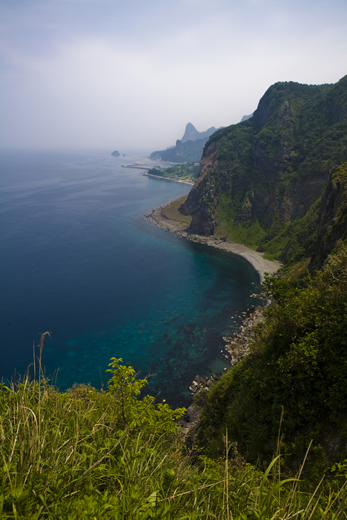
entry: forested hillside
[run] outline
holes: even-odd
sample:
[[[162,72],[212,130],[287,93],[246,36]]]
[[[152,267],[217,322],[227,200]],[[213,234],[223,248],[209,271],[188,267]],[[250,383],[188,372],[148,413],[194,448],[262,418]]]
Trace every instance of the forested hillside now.
[[[192,216],[191,232],[222,235],[262,251],[269,258],[280,258],[284,265],[278,277],[269,277],[262,286],[272,304],[265,312],[265,321],[255,329],[248,356],[221,379],[201,401],[204,412],[200,425],[198,443],[211,456],[222,454],[225,430],[250,461],[265,460],[274,452],[280,436],[287,467],[295,467],[312,440],[313,449],[308,459],[311,476],[346,458],[347,420],[346,368],[347,364],[347,127],[347,75],[335,85],[310,86],[293,83],[278,83],[268,89],[251,119],[215,133],[206,144],[198,178],[186,201],[180,208],[183,214]]]
[[[347,243],[340,241],[322,271],[318,271],[312,278],[306,270],[292,280],[269,277],[263,285],[264,292],[274,300],[269,309],[265,310],[266,321],[256,327],[249,355],[218,382],[214,386],[207,396],[200,428],[199,443],[211,457],[223,453],[223,434],[228,429],[230,439],[238,443],[239,448],[243,454],[247,453],[250,461],[265,460],[275,452],[279,434],[282,440],[281,448],[287,464],[295,467],[304,455],[312,439],[313,446],[308,465],[312,474],[322,473],[336,461],[346,460],[347,423]]]
[[[268,258],[277,258],[287,261],[292,254],[296,254],[298,248],[306,248],[306,254],[310,257],[310,243],[306,243],[317,226],[319,200],[328,181],[330,168],[347,161],[347,75],[334,85],[312,86],[289,82],[275,84],[264,94],[252,118],[237,125],[233,125],[215,133],[205,145],[199,176],[187,200],[181,208],[182,213],[192,216],[191,231],[198,234],[227,236],[232,240],[266,252]],[[297,242],[290,252],[287,247],[290,239],[297,235]]]

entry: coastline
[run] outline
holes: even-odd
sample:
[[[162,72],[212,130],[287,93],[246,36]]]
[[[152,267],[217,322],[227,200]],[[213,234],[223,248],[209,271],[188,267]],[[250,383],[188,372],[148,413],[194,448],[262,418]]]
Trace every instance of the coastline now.
[[[148,172],[150,168],[148,167],[142,166],[146,163],[133,163],[135,164],[126,165],[122,165],[123,168],[130,168],[134,169],[145,170],[145,171],[142,176],[146,176],[159,180],[163,180],[172,182],[188,184],[188,185],[192,186],[195,184],[191,181],[187,180],[173,179],[161,176],[150,174]]]
[[[165,177],[154,175],[147,173],[143,173],[143,176],[146,176],[160,180],[163,180],[172,182],[188,184],[188,185],[193,186],[194,183],[190,181],[186,180],[173,179]]]
[[[246,259],[253,267],[257,271],[260,278],[261,283],[264,279],[265,273],[274,274],[278,271],[281,266],[280,261],[271,261],[264,258],[264,254],[251,249],[244,245],[230,242],[227,240],[213,236],[202,236],[189,233],[185,227],[180,223],[174,220],[170,220],[162,214],[162,209],[172,202],[172,200],[165,205],[153,210],[151,214],[147,215],[147,218],[166,231],[176,233],[181,237],[194,242],[203,244],[222,250],[239,255]]]
[[[147,216],[152,222],[168,232],[172,232],[183,238],[241,256],[247,260],[257,272],[262,283],[265,273],[274,274],[279,270],[281,263],[277,261],[270,261],[265,259],[264,254],[253,250],[244,245],[230,242],[222,238],[211,236],[203,236],[192,234],[187,231],[187,225],[181,222],[169,219],[161,211],[173,201],[170,201],[165,205],[155,209]],[[247,309],[248,312],[236,313],[235,318],[239,320],[239,328],[231,337],[223,337],[225,345],[220,355],[230,368],[224,368],[224,372],[228,371],[248,354],[250,342],[253,335],[253,327],[264,320],[263,307],[259,306]],[[219,375],[213,374],[209,377],[203,378],[197,375],[189,387],[192,403],[187,409],[185,416],[178,421],[184,441],[189,445],[193,445],[198,431],[200,416],[203,410],[194,404],[194,397],[202,391],[208,392],[215,381],[219,380]]]

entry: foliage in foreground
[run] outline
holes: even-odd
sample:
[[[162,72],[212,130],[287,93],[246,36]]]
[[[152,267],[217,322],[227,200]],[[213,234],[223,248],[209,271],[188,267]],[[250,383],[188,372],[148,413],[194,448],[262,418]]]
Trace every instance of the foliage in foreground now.
[[[187,519],[283,519],[287,518],[320,519],[347,518],[344,510],[345,486],[326,488],[322,495],[323,486],[310,494],[300,488],[299,480],[281,480],[279,457],[275,458],[264,473],[245,463],[226,436],[224,457],[215,461],[200,455],[198,463],[192,464],[188,455],[184,455],[182,441],[175,421],[185,410],[172,410],[166,405],[155,405],[152,397],[136,398],[146,380],[136,380],[134,370],[120,365],[120,360],[112,359],[111,366],[112,376],[108,392],[96,390],[89,386],[76,386],[65,393],[60,393],[44,379],[30,382],[27,378],[19,385],[3,386],[0,392],[0,483],[1,487],[0,518],[27,519],[166,519],[170,520]]]
[[[241,453],[248,453],[250,460],[268,459],[276,446],[281,415],[284,409],[284,417],[281,431],[283,436],[282,449],[292,465],[298,465],[311,439],[313,443],[308,466],[311,477],[316,478],[335,461],[346,466],[347,412],[347,244],[340,243],[335,253],[331,255],[323,272],[318,272],[312,279],[307,271],[295,280],[268,278],[263,287],[274,302],[266,312],[266,320],[256,328],[250,354],[219,381],[212,389],[207,398],[200,433],[200,445],[206,447],[210,456],[215,455],[223,450],[222,432],[228,427],[231,440],[238,442]]]

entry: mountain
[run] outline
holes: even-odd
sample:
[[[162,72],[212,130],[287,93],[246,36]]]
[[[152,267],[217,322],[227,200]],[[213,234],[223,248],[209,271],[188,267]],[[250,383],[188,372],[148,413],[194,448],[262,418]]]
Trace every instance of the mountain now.
[[[180,212],[192,216],[190,231],[197,234],[226,236],[233,241],[240,242],[264,252],[267,258],[279,258],[284,264],[279,276],[266,278],[262,289],[271,306],[264,311],[265,321],[253,329],[248,354],[196,401],[203,411],[197,431],[197,447],[211,458],[224,454],[226,430],[230,440],[250,461],[265,460],[275,453],[280,439],[286,467],[297,468],[307,456],[305,474],[314,480],[320,472],[335,473],[336,462],[347,464],[345,449],[347,438],[347,351],[346,346],[347,310],[347,75],[334,85],[304,85],[291,82],[274,84],[264,94],[252,118],[217,132],[205,144],[197,180]],[[228,339],[233,346],[240,334]],[[308,457],[306,450],[313,443]]]
[[[337,243],[334,250],[324,263],[324,271],[318,270],[312,277],[304,270],[296,277],[278,279],[274,277],[265,281],[262,288],[273,303],[264,311],[265,321],[253,329],[249,353],[213,386],[208,394],[203,397],[203,414],[199,426],[198,449],[204,448],[207,456],[211,457],[221,456],[225,450],[225,432],[228,431],[229,441],[236,445],[239,452],[247,455],[248,461],[267,460],[278,450],[280,440],[281,452],[286,468],[298,468],[307,455],[307,450],[310,446],[304,473],[315,480],[320,472],[333,478],[334,462],[346,464],[347,420],[347,345],[346,341],[347,319],[347,240]],[[345,224],[347,195],[345,190],[344,200]],[[343,169],[347,172],[347,162]]]
[[[280,433],[282,438],[281,451],[285,458],[287,467],[297,467],[304,458],[308,446],[313,440],[313,447],[306,462],[306,474],[315,479],[318,471],[325,471],[333,466],[333,461],[346,459],[345,450],[347,439],[347,394],[345,381],[347,377],[347,311],[347,162],[330,170],[328,182],[318,203],[313,228],[314,232],[311,249],[311,262],[302,262],[281,274],[280,278],[270,277],[263,284],[264,293],[272,302],[270,307],[264,311],[265,321],[253,329],[249,354],[216,384],[205,398],[198,434],[198,446],[205,447],[208,456],[217,456],[224,452],[224,432],[228,430],[230,441],[236,443],[241,453],[246,453],[251,461],[266,459],[275,452]],[[306,224],[303,218],[294,235],[307,234]],[[296,243],[296,255],[300,254],[300,249]],[[304,269],[310,265],[311,273]]]
[[[249,119],[253,116],[253,112],[252,114],[243,116],[241,120],[241,122],[245,121]]]
[[[120,152],[119,154],[118,150],[116,150],[112,152],[111,155],[112,156],[119,157],[120,156]]]
[[[190,123],[189,122],[186,126],[184,134],[181,140],[182,144],[190,140],[195,141],[201,139],[207,139],[218,130],[214,127],[212,127],[205,131],[206,132],[201,132],[197,131],[195,127]]]
[[[178,163],[189,162],[196,162],[200,161],[202,154],[204,145],[208,139],[216,130],[213,126],[204,132],[198,132],[194,126],[189,122],[186,126],[184,134],[181,140],[177,140],[175,146],[167,148],[166,150],[152,152],[149,158],[153,160],[159,160]]]
[[[329,171],[336,165],[347,161],[347,75],[334,85],[305,85],[293,82],[277,83],[269,88],[261,99],[253,117],[245,121],[218,131],[211,136],[205,145],[198,178],[186,201],[179,209],[184,215],[192,215],[190,231],[197,234],[226,236],[233,241],[243,243],[264,252],[268,258],[278,258],[286,262],[301,249],[303,254],[310,256],[314,241],[311,234],[317,232],[317,224],[319,204],[323,191],[329,180]]]
[[[176,145],[165,150],[153,152],[149,157],[152,160],[158,160],[177,163],[194,162],[199,162],[201,158],[203,150],[204,145],[208,138],[204,139],[200,139],[194,141],[190,140],[184,143],[180,140],[176,140]]]

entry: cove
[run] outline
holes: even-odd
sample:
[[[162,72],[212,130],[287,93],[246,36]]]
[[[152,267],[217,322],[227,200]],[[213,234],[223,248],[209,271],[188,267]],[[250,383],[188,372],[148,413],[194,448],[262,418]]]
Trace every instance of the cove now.
[[[124,363],[133,365],[140,377],[149,376],[148,392],[175,405],[184,405],[189,395],[188,387],[195,376],[222,372],[225,365],[220,357],[224,335],[230,335],[238,327],[230,317],[254,304],[250,295],[259,289],[259,277],[251,265],[241,257],[184,240],[159,228],[143,217],[154,208],[189,192],[190,186],[152,179],[122,165],[146,159],[140,152],[127,153],[127,157],[113,158],[106,152],[52,152],[2,151],[1,155],[0,212],[2,233],[0,266],[2,293],[0,304],[1,340],[1,377],[9,379],[15,372],[24,373],[33,358],[33,346],[38,344],[41,332],[51,332],[45,343],[43,361],[48,377],[57,372],[56,383],[63,390],[77,383],[89,383],[98,388],[107,386],[106,368],[111,357],[122,358]]]

